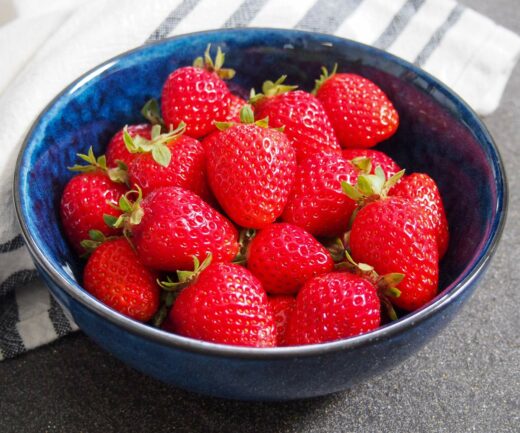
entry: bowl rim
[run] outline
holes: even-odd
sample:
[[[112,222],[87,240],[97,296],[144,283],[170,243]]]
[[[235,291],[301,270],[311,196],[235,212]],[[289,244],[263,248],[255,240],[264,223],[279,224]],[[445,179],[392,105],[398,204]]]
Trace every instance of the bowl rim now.
[[[461,97],[445,84],[422,69],[403,59],[380,49],[352,40],[324,33],[293,29],[283,29],[262,27],[214,29],[173,36],[125,51],[105,61],[86,72],[69,84],[49,102],[34,121],[26,135],[19,152],[15,168],[13,191],[16,214],[25,243],[34,261],[51,277],[52,281],[68,295],[88,309],[115,325],[140,337],[180,350],[184,350],[205,355],[260,360],[315,356],[337,351],[350,350],[388,338],[412,328],[445,308],[462,295],[480,275],[494,255],[504,228],[508,206],[508,190],[507,179],[503,162],[495,142],[485,125],[474,111]],[[330,43],[339,43],[354,46],[370,54],[380,56],[413,72],[455,104],[471,128],[479,128],[481,137],[478,139],[485,144],[493,157],[492,161],[496,174],[495,183],[497,191],[496,210],[495,218],[490,223],[491,228],[482,243],[481,251],[476,253],[477,258],[470,266],[465,268],[458,283],[449,285],[430,302],[418,310],[368,333],[326,343],[296,346],[268,348],[256,348],[212,343],[181,336],[133,320],[104,305],[83,289],[79,282],[72,284],[61,276],[54,268],[35,242],[23,215],[20,187],[22,162],[35,130],[46,113],[65,95],[77,87],[86,83],[92,78],[116,65],[119,61],[158,45],[166,45],[176,40],[189,38],[198,35],[228,33],[235,32],[272,32],[282,36],[296,35],[328,39]]]

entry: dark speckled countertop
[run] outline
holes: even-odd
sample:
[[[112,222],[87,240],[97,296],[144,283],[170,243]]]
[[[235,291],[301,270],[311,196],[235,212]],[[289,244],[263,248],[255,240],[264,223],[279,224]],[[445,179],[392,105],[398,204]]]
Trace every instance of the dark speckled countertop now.
[[[0,432],[181,432],[393,432],[474,432],[491,433],[520,431],[520,339],[519,335],[520,273],[516,273],[520,259],[520,69],[517,64],[498,111],[484,119],[504,157],[510,188],[510,208],[505,232],[490,269],[475,294],[458,316],[441,334],[418,353],[387,374],[338,394],[312,400],[283,403],[245,403],[202,397],[164,385],[129,368],[99,348],[80,332],[17,358],[0,363]],[[465,4],[520,34],[520,0],[460,0]]]

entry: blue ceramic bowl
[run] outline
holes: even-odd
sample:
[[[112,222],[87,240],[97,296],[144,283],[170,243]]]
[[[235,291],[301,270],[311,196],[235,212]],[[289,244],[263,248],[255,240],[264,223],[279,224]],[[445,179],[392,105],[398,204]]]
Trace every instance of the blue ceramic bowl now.
[[[277,400],[311,397],[346,389],[354,383],[383,372],[415,352],[446,325],[474,290],[496,248],[505,220],[507,195],[504,169],[495,144],[476,114],[455,94],[434,78],[409,63],[377,49],[332,36],[289,30],[253,29],[233,29],[185,35],[136,49],[106,62],[75,81],[53,100],[36,121],[26,139],[19,157],[14,186],[16,206],[24,237],[38,269],[55,297],[70,312],[81,329],[101,346],[128,364],[145,373],[176,386],[201,393],[236,399]],[[262,81],[287,74],[290,82],[311,90],[323,64],[330,67],[337,61],[341,70],[356,72],[374,81],[387,93],[399,112],[401,121],[397,134],[378,148],[387,152],[402,166],[411,171],[427,172],[438,182],[445,204],[451,232],[451,246],[441,266],[440,290],[436,299],[418,311],[368,334],[325,344],[286,348],[256,349],[211,344],[175,335],[132,321],[100,303],[81,287],[82,264],[71,251],[61,231],[58,211],[61,192],[72,174],[65,168],[76,162],[76,152],[85,152],[91,144],[97,154],[102,153],[110,137],[124,124],[141,121],[139,110],[146,100],[160,95],[162,84],[169,73],[178,67],[191,64],[194,56],[204,51],[208,43],[221,46],[227,54],[227,65],[237,70],[236,89],[260,88]]]

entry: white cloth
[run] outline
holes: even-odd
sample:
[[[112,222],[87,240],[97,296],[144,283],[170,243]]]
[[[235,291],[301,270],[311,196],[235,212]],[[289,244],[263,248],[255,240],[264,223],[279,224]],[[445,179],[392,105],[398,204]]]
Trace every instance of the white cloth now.
[[[15,219],[11,196],[15,162],[22,140],[37,115],[60,90],[84,72],[111,57],[149,41],[183,33],[219,27],[252,26],[299,28],[331,33],[380,47],[417,64],[442,80],[469,102],[478,113],[485,115],[495,110],[520,52],[520,38],[487,18],[450,0],[219,0],[93,0],[89,1],[51,0],[0,0],[0,16],[3,11],[17,17],[0,28],[0,141],[3,150],[0,156],[0,359],[13,356],[26,350],[48,342],[76,328],[67,320],[39,282],[27,282],[35,277],[34,268],[21,239]]]

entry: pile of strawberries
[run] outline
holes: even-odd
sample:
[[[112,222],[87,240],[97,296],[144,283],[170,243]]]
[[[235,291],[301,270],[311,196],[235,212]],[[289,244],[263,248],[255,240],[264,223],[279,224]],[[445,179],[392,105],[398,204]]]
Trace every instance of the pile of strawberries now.
[[[219,48],[214,62],[207,48],[204,57],[196,59],[193,66],[181,67],[170,74],[163,86],[160,109],[156,100],[149,101],[141,111],[149,123],[125,126],[109,141],[105,155],[96,158],[91,150],[78,156],[87,163],[70,168],[78,173],[68,182],[61,199],[61,218],[66,236],[77,253],[87,258],[83,278],[84,288],[108,306],[129,317],[187,337],[224,344],[261,347],[309,344],[331,341],[371,331],[400,314],[418,309],[437,295],[439,261],[446,251],[449,235],[442,199],[433,178],[421,173],[406,174],[393,159],[372,147],[396,133],[399,121],[397,111],[380,88],[360,75],[323,71],[312,94],[284,83],[285,77],[264,83],[261,94],[252,90],[249,102],[231,93],[224,80],[232,78],[234,71],[223,68],[224,55]]]

